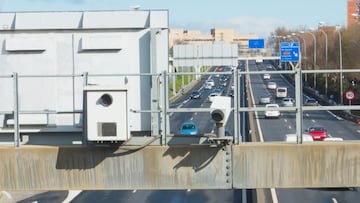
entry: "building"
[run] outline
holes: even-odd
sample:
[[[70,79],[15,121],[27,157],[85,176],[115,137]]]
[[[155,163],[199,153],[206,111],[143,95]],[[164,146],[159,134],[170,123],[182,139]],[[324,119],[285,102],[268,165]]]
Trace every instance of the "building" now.
[[[360,15],[360,0],[348,0],[347,5],[347,26],[350,27],[355,24],[359,23]]]
[[[200,31],[196,30],[173,29],[169,29],[169,48],[172,48],[175,44],[209,44],[220,41],[223,41],[227,43],[235,43],[239,45],[239,48],[247,48],[249,39],[256,39],[259,37],[256,35],[239,35],[235,34],[233,29],[218,29],[214,28],[210,30],[210,34],[202,34]]]
[[[158,122],[149,114],[141,114],[130,110],[150,110],[154,100],[162,100],[152,96],[155,89],[148,84],[157,82],[156,78],[133,76],[145,73],[158,74],[168,69],[168,11],[158,11],[102,11],[56,12],[18,12],[0,13],[0,41],[2,48],[0,55],[0,74],[2,78],[0,82],[0,111],[5,113],[0,114],[0,135],[8,133],[18,120],[21,127],[22,132],[45,132],[81,132],[85,117],[85,110],[93,107],[104,106],[103,99],[90,103],[84,102],[84,91],[89,92],[91,87],[97,87],[109,90],[111,98],[115,98],[113,88],[126,93],[122,118],[127,118],[127,122],[122,128],[131,133],[149,132],[157,128]],[[19,120],[12,114],[16,102]],[[18,74],[16,86],[12,80],[14,72]],[[18,95],[15,100],[13,94],[15,89]],[[130,19],[125,21],[120,19]]]

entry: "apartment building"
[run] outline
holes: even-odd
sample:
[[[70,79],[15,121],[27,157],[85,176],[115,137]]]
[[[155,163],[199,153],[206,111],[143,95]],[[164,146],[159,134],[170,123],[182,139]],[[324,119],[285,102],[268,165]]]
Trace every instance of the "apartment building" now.
[[[196,30],[173,29],[169,29],[169,48],[171,48],[177,44],[210,44],[216,42],[223,41],[227,43],[234,43],[238,44],[240,49],[248,47],[248,39],[255,39],[260,38],[256,35],[241,35],[235,34],[233,29],[218,29],[214,28],[210,30],[210,34],[202,34],[200,31]]]
[[[360,21],[360,0],[348,0],[347,5],[347,26],[350,27],[355,24],[358,24]]]

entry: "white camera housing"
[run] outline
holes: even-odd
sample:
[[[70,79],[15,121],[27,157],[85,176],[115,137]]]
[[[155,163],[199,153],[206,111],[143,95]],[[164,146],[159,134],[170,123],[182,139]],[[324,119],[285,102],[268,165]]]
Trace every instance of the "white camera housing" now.
[[[211,109],[210,111],[211,117],[216,123],[220,123],[224,124],[226,123],[230,113],[231,109],[231,99],[230,97],[222,96],[216,96],[215,98],[214,96],[212,103],[210,107]]]

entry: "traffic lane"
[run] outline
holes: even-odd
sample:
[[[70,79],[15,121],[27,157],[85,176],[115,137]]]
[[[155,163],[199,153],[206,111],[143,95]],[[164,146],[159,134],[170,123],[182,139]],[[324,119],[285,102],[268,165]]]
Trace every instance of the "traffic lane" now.
[[[341,137],[346,140],[347,139],[352,140],[359,139],[360,133],[357,124],[347,121],[341,119],[328,111],[305,111],[304,114],[303,126],[305,130],[308,127],[316,125],[325,127],[329,131],[330,136],[335,137]],[[287,118],[283,123],[284,125],[280,124],[279,126],[282,126],[287,129],[293,129],[292,133],[296,133],[296,126],[295,124],[296,114],[292,112],[282,112],[282,118],[287,114]],[[287,85],[288,91],[290,96],[295,93],[294,87],[289,83],[280,75],[274,74],[276,75],[275,80],[280,84]],[[255,92],[260,92],[264,90],[257,89],[253,88]],[[274,137],[269,139],[264,139],[266,140],[279,139],[279,135],[278,137]],[[261,80],[262,78],[257,77],[254,75],[255,81],[256,80]],[[278,98],[275,103],[279,103],[282,101]],[[274,93],[270,91],[271,95],[274,97]],[[285,82],[280,83],[281,79]],[[262,111],[258,114],[261,115]],[[275,132],[274,130],[270,132]],[[273,126],[269,126],[270,128]]]
[[[209,113],[205,112],[191,112],[173,113],[170,118],[170,132],[173,134],[179,134],[179,129],[182,123],[186,121],[193,121],[197,124],[200,134],[210,133],[214,133],[214,127],[215,125],[210,116],[210,110]],[[185,99],[184,98],[182,104],[177,107],[178,108],[210,108],[211,103],[208,98],[209,94],[214,90],[210,89],[199,88],[201,94],[199,99],[190,99],[190,95],[184,95]],[[222,96],[226,96],[227,92],[229,92],[230,84],[229,80],[225,86],[223,91]],[[216,79],[216,85],[218,85],[218,79]],[[202,84],[199,85],[202,86]]]
[[[81,203],[85,202],[89,203],[108,202],[117,203],[115,202],[128,203],[137,203],[141,202],[152,203],[163,203],[176,202],[199,203],[216,203],[221,202],[228,203],[232,203],[241,201],[242,197],[242,190],[137,190],[133,190],[117,191],[111,190],[109,191],[84,191],[71,201],[73,203]]]
[[[292,130],[292,133],[296,132],[296,122],[295,120],[296,116],[294,112],[290,113],[286,113],[282,112],[282,116],[281,119],[265,120],[260,118],[261,131],[264,133],[264,137],[265,141],[271,140],[272,141],[278,140],[282,140],[284,135]],[[277,189],[276,192],[277,192],[278,202],[284,203],[287,202],[302,202],[335,202],[331,200],[335,200],[333,194],[329,194],[327,190],[316,190],[315,194],[313,189]],[[333,117],[326,111],[312,111],[304,113],[304,123],[309,122],[313,122],[312,120],[319,123],[325,121],[330,122],[323,125],[331,126],[335,123],[341,125],[335,128],[342,129],[349,129],[349,126],[343,126],[344,124],[340,122]],[[345,200],[344,202],[358,202],[358,192],[353,192],[354,197],[350,198],[349,197],[349,201],[345,198],[340,197],[346,197],[347,194],[341,190],[335,195],[338,195],[340,201]],[[256,75],[251,76],[252,81],[255,80],[256,85],[252,85],[254,94],[261,91],[261,85],[257,85],[262,78]],[[296,91],[288,84],[288,85],[290,95]],[[279,77],[274,77],[275,81],[277,81],[280,85],[281,76]],[[286,81],[282,84],[286,85]],[[287,129],[284,125],[289,127]],[[264,80],[264,86],[266,84]]]
[[[332,114],[327,111],[307,111],[309,112],[305,112],[303,116],[304,118],[303,122],[304,130],[309,127],[312,126],[321,126],[327,129],[329,136],[334,137],[340,137],[344,139],[345,140],[359,140],[360,136],[360,134],[359,125],[355,123],[350,121],[344,120]]]
[[[303,189],[277,189],[277,191],[282,194],[278,196],[278,203],[296,202],[298,200],[297,202],[315,203],[341,203],[345,202],[348,203],[359,203],[360,193],[356,190],[352,190],[348,188],[307,188]]]

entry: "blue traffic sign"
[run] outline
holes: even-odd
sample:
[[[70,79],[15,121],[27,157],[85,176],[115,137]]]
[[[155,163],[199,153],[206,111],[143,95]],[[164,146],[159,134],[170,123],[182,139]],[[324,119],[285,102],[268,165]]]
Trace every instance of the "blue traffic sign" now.
[[[280,45],[280,61],[283,62],[299,62],[300,60],[300,43],[298,42],[281,42]]]
[[[265,44],[264,39],[249,39],[248,42],[248,48],[255,48],[253,49],[257,48],[255,49],[265,48]]]

